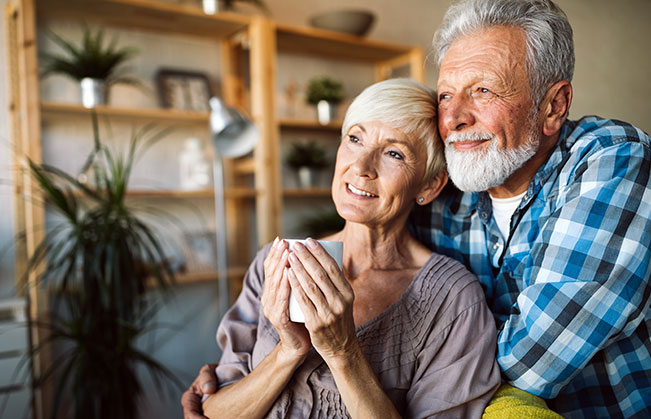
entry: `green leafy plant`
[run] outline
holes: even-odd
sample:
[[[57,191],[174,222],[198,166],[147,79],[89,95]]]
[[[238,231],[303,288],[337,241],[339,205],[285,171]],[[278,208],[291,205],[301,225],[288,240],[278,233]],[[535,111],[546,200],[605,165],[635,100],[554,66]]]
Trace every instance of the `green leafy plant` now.
[[[117,155],[99,141],[96,116],[93,112],[94,147],[81,171],[93,170],[94,186],[90,187],[69,174],[52,166],[29,162],[30,171],[51,207],[61,219],[47,231],[28,263],[27,274],[36,273],[40,284],[56,296],[55,303],[44,319],[34,324],[46,332],[46,338],[31,351],[33,356],[48,346],[61,352],[37,380],[38,385],[49,379],[57,378],[51,418],[56,417],[66,391],[70,391],[75,418],[137,418],[139,397],[144,391],[135,370],[140,365],[150,372],[158,388],[165,378],[182,387],[172,373],[136,345],[138,339],[153,331],[152,321],[159,305],[147,282],[155,282],[159,293],[166,294],[174,280],[174,274],[166,263],[161,244],[150,227],[143,222],[125,202],[129,179],[136,156],[165,135],[168,130],[155,130],[150,126],[134,132],[126,155]]]
[[[302,233],[309,237],[321,238],[339,231],[343,229],[345,222],[345,220],[340,217],[336,210],[330,210],[317,213],[306,217],[301,220],[300,227]]]
[[[344,97],[344,89],[342,83],[327,76],[320,76],[311,79],[308,84],[306,97],[306,101],[310,104],[316,105],[319,101],[324,100],[336,104],[340,103]]]
[[[85,28],[81,45],[78,46],[54,33],[49,33],[49,37],[64,50],[65,54],[61,55],[50,53],[44,53],[41,60],[44,62],[42,76],[53,74],[63,74],[75,80],[80,80],[84,78],[91,78],[104,80],[109,85],[118,83],[139,84],[137,79],[126,76],[123,65],[137,54],[137,50],[131,47],[117,48],[117,38],[113,38],[107,46],[105,46],[103,29],[92,32],[89,28]]]
[[[325,155],[325,150],[319,146],[314,140],[309,142],[303,143],[299,142],[291,144],[290,149],[286,156],[285,160],[288,166],[294,169],[297,169],[302,167],[323,168],[328,165],[328,161]]]

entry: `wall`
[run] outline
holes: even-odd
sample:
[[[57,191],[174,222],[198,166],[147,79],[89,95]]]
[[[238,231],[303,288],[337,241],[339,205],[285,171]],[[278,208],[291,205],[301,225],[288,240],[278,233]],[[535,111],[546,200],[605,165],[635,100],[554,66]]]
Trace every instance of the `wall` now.
[[[648,19],[651,14],[651,3],[647,0],[630,0],[614,2],[609,0],[558,0],[559,5],[565,10],[574,29],[576,49],[575,96],[570,117],[579,117],[585,114],[597,114],[633,122],[646,131],[651,132],[651,84],[648,80],[651,57],[648,47],[651,31]],[[427,52],[434,32],[450,0],[331,0],[327,2],[312,0],[266,0],[274,18],[283,23],[306,24],[309,17],[317,12],[340,8],[365,8],[374,10],[379,17],[369,36],[382,40],[421,45]],[[202,363],[217,359],[217,351],[214,343],[216,290],[208,284],[198,284],[181,288],[176,297],[160,315],[160,320],[184,325],[180,331],[161,335],[153,350],[158,358],[182,376],[187,384]],[[4,21],[0,24],[0,203],[0,298],[12,297],[14,292],[13,251],[10,245],[14,236],[12,194],[7,113]],[[146,34],[127,33],[119,39],[135,43],[168,64],[192,62],[192,67],[205,69],[215,77],[216,56],[211,55],[202,63],[191,57],[196,53],[203,59],[209,50],[203,45],[181,40],[174,50],[192,51],[182,58]],[[143,405],[143,417],[153,418],[180,417],[178,400],[162,398],[152,393]],[[308,71],[318,71],[291,55],[279,63],[278,88],[282,87],[293,76],[304,82],[296,68]],[[339,62],[326,68],[334,74],[352,74],[347,82],[351,95],[360,90],[371,76],[361,70],[352,72]],[[48,81],[42,94],[74,101],[74,92],[66,81]],[[150,173],[147,165],[138,174],[143,181],[175,182],[164,171]],[[129,91],[116,92],[116,100],[135,100],[146,106],[148,98]],[[62,143],[49,141],[45,150],[55,162],[65,164],[65,159],[56,158],[56,149],[61,150]],[[139,74],[151,75],[154,69],[149,66],[145,55],[137,62]],[[436,70],[434,63],[426,63],[427,83],[435,86]],[[77,153],[84,153],[84,147],[71,138],[70,149]],[[52,138],[66,139],[69,133],[54,131]],[[79,126],[76,135],[85,135],[86,127]],[[174,149],[169,147],[163,152],[174,153]],[[9,0],[0,0],[2,7]]]

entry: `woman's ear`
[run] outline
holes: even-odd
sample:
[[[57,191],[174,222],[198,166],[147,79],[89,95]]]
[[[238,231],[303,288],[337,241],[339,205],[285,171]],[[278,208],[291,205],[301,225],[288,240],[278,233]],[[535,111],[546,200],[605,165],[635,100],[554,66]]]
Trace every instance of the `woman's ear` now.
[[[441,170],[439,173],[423,185],[417,196],[416,201],[418,205],[426,205],[433,201],[440,193],[448,181],[448,174],[446,170]]]

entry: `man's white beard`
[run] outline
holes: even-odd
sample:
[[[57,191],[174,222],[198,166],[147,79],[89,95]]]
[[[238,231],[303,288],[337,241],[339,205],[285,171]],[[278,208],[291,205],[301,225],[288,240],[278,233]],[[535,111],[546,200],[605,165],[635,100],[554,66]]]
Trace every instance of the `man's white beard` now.
[[[499,149],[494,135],[478,133],[452,133],[445,139],[445,153],[449,175],[453,183],[462,191],[471,192],[485,191],[491,188],[502,185],[508,178],[537,152],[539,145],[539,136],[532,132],[526,142],[521,146],[515,149]],[[491,142],[488,148],[477,151],[457,151],[453,143],[457,141],[474,141],[491,139]]]

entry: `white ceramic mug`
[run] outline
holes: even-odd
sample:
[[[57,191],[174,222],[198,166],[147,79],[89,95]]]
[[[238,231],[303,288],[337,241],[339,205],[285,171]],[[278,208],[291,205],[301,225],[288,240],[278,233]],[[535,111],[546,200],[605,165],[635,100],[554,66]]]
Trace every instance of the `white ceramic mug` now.
[[[337,263],[340,269],[342,269],[343,251],[343,242],[339,241],[328,241],[318,240],[319,243]],[[289,307],[290,320],[299,323],[305,323],[305,319],[302,311],[296,299],[293,294],[290,294]],[[285,240],[288,244],[290,252],[293,250],[293,244],[298,242],[306,246],[306,239],[287,239]]]

